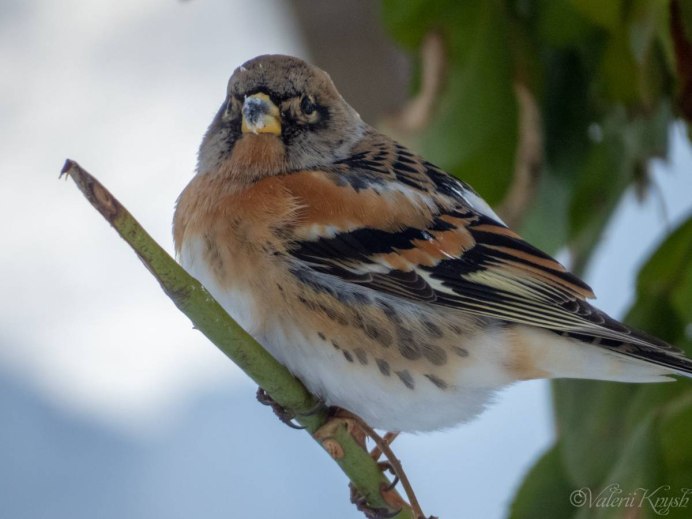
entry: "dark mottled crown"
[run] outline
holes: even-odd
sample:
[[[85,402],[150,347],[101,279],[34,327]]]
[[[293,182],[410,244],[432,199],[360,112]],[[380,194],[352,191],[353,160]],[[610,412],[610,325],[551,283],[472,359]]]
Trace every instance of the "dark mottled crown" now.
[[[327,73],[297,58],[283,55],[262,55],[246,62],[235,70],[229,81],[228,93],[237,96],[247,95],[262,91],[275,98],[281,100],[305,94],[314,95],[318,93],[329,96],[338,95],[334,86]]]

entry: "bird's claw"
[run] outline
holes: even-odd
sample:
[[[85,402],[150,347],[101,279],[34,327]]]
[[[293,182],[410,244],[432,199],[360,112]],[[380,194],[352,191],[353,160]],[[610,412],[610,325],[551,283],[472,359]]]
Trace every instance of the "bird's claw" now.
[[[292,428],[300,430],[305,429],[305,427],[294,422],[296,415],[295,413],[288,410],[279,404],[262,388],[258,387],[256,395],[257,400],[262,404],[271,407],[275,414],[283,423]]]
[[[392,482],[388,486],[384,488],[384,491],[390,491],[394,489],[397,485],[399,483],[400,479],[394,468],[390,462],[387,461],[383,462],[378,462],[378,466],[382,472],[388,471],[392,474],[393,478]]]
[[[305,412],[297,413],[288,410],[275,401],[263,388],[259,387],[258,388],[256,395],[257,400],[262,404],[271,407],[278,418],[285,424],[294,429],[302,430],[307,427],[298,424],[294,421],[297,416],[306,417],[312,416],[320,412],[325,408],[325,404],[321,401],[317,401],[315,405]]]
[[[394,510],[382,507],[374,507],[368,504],[367,499],[358,491],[354,485],[350,484],[351,502],[356,506],[359,511],[363,512],[367,519],[390,519],[396,516],[401,510],[401,508]]]

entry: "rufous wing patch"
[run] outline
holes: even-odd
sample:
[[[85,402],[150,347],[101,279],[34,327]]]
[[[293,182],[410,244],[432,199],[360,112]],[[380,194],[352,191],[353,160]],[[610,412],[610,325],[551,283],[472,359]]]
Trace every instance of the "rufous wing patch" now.
[[[413,201],[404,192],[379,192],[374,189],[355,190],[350,184],[337,185],[328,173],[317,171],[305,171],[291,174],[276,178],[295,198],[299,208],[297,219],[306,230],[320,224],[343,232],[363,227],[394,231],[404,227],[424,227],[432,216],[432,211],[427,207]],[[296,228],[296,237],[301,238],[301,228]]]

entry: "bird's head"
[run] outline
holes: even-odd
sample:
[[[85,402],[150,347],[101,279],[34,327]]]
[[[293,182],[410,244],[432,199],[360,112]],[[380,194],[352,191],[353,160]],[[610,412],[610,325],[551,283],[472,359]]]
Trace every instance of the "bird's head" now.
[[[365,126],[355,110],[348,105],[338,92],[327,73],[294,57],[278,55],[264,55],[250,60],[235,70],[229,81],[226,98],[208,130],[200,147],[198,170],[200,174],[215,172],[230,176],[240,182],[251,182],[267,176],[329,165],[336,160],[346,157],[353,146],[362,136]]]

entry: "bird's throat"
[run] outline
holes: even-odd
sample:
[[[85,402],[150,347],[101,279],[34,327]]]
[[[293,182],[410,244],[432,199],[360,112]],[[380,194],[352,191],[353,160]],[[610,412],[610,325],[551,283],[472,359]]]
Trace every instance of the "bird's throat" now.
[[[220,171],[221,175],[240,184],[248,184],[263,178],[279,174],[286,170],[286,154],[285,145],[278,136],[267,134],[254,134],[250,133],[242,136],[235,144],[228,160],[221,165]]]

